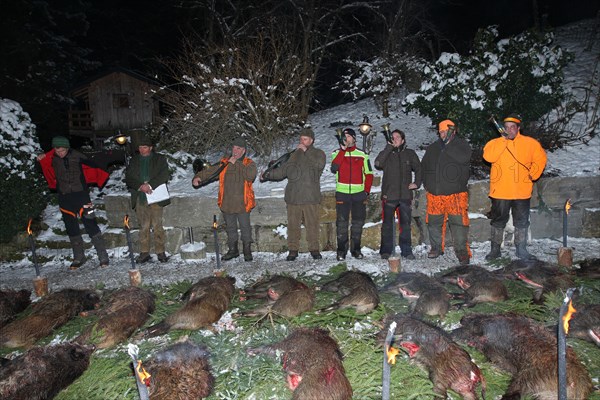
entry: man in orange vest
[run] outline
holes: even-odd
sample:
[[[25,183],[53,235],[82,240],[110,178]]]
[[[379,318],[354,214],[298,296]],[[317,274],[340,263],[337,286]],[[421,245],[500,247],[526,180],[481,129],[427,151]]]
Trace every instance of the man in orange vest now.
[[[221,259],[227,261],[240,256],[238,244],[238,223],[240,228],[243,247],[244,261],[252,261],[251,242],[252,244],[250,212],[255,206],[255,198],[252,184],[257,174],[257,166],[250,158],[245,157],[247,144],[242,137],[235,139],[232,143],[232,149],[231,156],[221,159],[221,165],[225,165],[219,174],[219,182],[218,205],[222,211],[226,226],[228,251]],[[219,169],[220,165],[215,165],[199,171],[192,180],[193,186],[199,186],[203,180],[208,179]]]
[[[515,228],[515,244],[517,257],[526,260],[533,260],[537,258],[527,251],[527,231],[530,224],[530,203],[533,187],[533,182],[539,178],[545,168],[547,159],[546,153],[538,141],[528,136],[522,135],[520,131],[521,117],[516,114],[511,114],[503,120],[504,125],[501,137],[490,141],[484,146],[483,158],[491,163],[489,196],[491,200],[491,252],[485,256],[487,260],[492,260],[501,256],[501,245],[503,238],[503,231],[509,219],[509,213],[512,213],[513,221]]]
[[[467,187],[470,171],[470,162],[472,150],[468,142],[463,138],[457,135],[458,130],[456,125],[451,119],[441,121],[438,125],[439,139],[428,146],[421,162],[423,174],[423,183],[427,193],[427,213],[426,218],[431,248],[427,258],[436,258],[444,254],[446,225],[449,225],[452,235],[455,254],[460,264],[466,265],[470,263],[471,253],[468,241],[469,224],[468,209],[468,194]]]

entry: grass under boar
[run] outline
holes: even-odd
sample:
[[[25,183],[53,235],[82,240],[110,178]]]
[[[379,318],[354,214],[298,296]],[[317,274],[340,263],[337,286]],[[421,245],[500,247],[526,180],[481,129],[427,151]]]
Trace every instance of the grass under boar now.
[[[140,347],[140,360],[149,360],[154,353],[172,343],[185,338],[206,345],[210,351],[212,371],[216,379],[213,394],[207,399],[286,399],[291,397],[280,362],[263,355],[248,356],[245,349],[282,340],[296,327],[307,326],[327,329],[339,344],[344,356],[344,366],[356,400],[381,399],[383,349],[376,342],[375,335],[382,327],[382,319],[387,314],[408,311],[408,302],[393,294],[383,293],[381,297],[381,304],[369,315],[358,315],[351,309],[322,313],[308,312],[298,317],[287,319],[278,316],[252,317],[233,317],[233,325],[217,334],[207,330],[189,331],[174,330],[162,336],[146,340],[129,339]],[[97,351],[93,354],[89,368],[80,378],[56,397],[61,400],[98,399],[139,399],[126,343],[111,349]],[[501,303],[482,303],[468,309],[452,309],[443,321],[433,318],[427,318],[447,331],[456,327],[464,314],[474,312],[492,313],[513,312],[526,315],[548,326],[555,325],[564,294],[559,292],[547,295],[543,305],[532,305],[532,291],[517,282],[507,281],[510,299]],[[391,366],[391,398],[412,399],[430,399],[435,396],[427,372],[409,361],[408,356],[401,352],[395,365]],[[146,323],[146,327],[158,322],[181,306],[180,299],[193,282],[182,282],[166,287],[146,287],[156,295],[156,310]],[[486,398],[493,399],[503,394],[511,377],[489,363],[482,354],[473,348],[465,347],[482,371],[487,381]],[[569,343],[587,368],[596,386],[600,376],[600,349],[589,343],[573,339]],[[77,336],[86,326],[94,321],[94,316],[75,318],[49,337],[37,344],[69,340]],[[597,302],[600,282],[579,280],[576,285],[585,288],[580,302]],[[310,285],[318,285],[332,279],[345,269],[345,263],[332,268],[329,275],[318,279],[297,277]],[[330,305],[340,295],[321,291],[316,291],[316,310]],[[248,310],[262,302],[257,300],[241,301],[237,293],[230,308],[232,312]],[[391,275],[374,280],[380,287],[395,277]],[[461,397],[449,391],[449,396],[455,400]],[[448,290],[459,292],[457,288],[447,285]],[[589,398],[600,399],[597,391]]]

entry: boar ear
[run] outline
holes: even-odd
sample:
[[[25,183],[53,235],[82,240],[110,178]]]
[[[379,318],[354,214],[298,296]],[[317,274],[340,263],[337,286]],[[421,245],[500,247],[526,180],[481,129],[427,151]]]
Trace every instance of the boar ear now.
[[[95,346],[83,346],[77,345],[72,348],[71,349],[69,353],[70,357],[73,361],[76,361],[87,358],[91,352],[95,350]]]

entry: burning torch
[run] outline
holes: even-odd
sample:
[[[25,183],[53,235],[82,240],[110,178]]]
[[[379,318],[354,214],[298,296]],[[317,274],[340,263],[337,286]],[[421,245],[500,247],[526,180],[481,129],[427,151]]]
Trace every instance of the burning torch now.
[[[563,212],[563,240],[562,247],[559,248],[558,253],[558,265],[565,267],[571,267],[573,258],[572,249],[567,247],[568,227],[568,215],[571,208],[571,204],[570,199],[567,199],[564,205]]]
[[[131,266],[129,271],[130,283],[133,286],[139,286],[141,283],[141,275],[140,271],[136,268],[135,263],[133,248],[130,230],[129,220],[129,216],[127,213],[124,217],[124,228],[125,230]]]
[[[384,346],[383,365],[382,388],[382,400],[390,400],[390,372],[391,374],[390,365],[395,363],[395,358],[399,351],[391,346],[391,344],[397,324],[396,321],[391,322],[385,339]]]
[[[33,262],[36,274],[36,276],[33,281],[34,287],[35,292],[38,297],[41,297],[48,294],[48,281],[46,277],[40,277],[40,271],[39,266],[37,260],[35,241],[33,237],[33,232],[31,228],[32,220],[31,217],[28,222],[27,229],[29,244],[31,249]]]
[[[567,349],[566,344],[566,336],[569,330],[569,322],[576,310],[572,305],[572,296],[575,288],[568,288],[566,294],[566,295],[560,308],[558,326],[558,385],[559,393],[558,400],[567,400],[567,382],[566,359],[566,353]]]
[[[571,207],[570,199],[567,199],[564,206],[563,213],[563,247],[567,247],[567,239],[568,221],[568,217],[569,211]]]
[[[150,384],[150,379],[151,375],[143,368],[141,360],[138,359],[138,354],[139,350],[138,346],[130,343],[128,346],[128,353],[133,361],[134,373],[136,379],[136,383],[140,397],[140,400],[149,400],[149,395],[148,388]]]
[[[33,237],[33,232],[31,229],[32,219],[30,218],[27,226],[27,230],[29,243],[31,249],[34,266],[36,273],[36,277],[38,278],[40,277],[40,273],[39,266],[37,262],[37,257],[36,252],[35,241]]]
[[[219,248],[217,229],[218,227],[217,220],[217,216],[213,214],[213,223],[212,227],[214,239],[215,247],[216,262],[217,266],[217,270],[221,270],[221,264]]]

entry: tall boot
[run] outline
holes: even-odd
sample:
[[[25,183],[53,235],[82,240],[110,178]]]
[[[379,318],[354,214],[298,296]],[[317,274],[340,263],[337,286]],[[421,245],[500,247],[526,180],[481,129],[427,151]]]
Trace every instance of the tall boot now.
[[[246,262],[254,260],[253,259],[251,248],[251,242],[243,242],[243,251],[244,259]]]
[[[521,259],[526,260],[537,260],[537,257],[529,253],[526,248],[527,244],[527,229],[519,228],[515,228],[515,236],[516,256]]]
[[[84,250],[84,243],[81,234],[77,236],[69,236],[70,241],[73,253],[73,261],[69,268],[73,270],[77,269],[87,261]]]
[[[492,226],[491,229],[491,236],[490,240],[491,244],[491,249],[489,253],[485,257],[486,260],[490,261],[501,257],[501,246],[503,238],[504,233],[503,229]]]
[[[109,257],[107,252],[105,243],[101,233],[99,233],[90,238],[94,246],[97,253],[99,259],[100,267],[107,267],[109,264]]]
[[[238,243],[237,241],[228,244],[229,248],[228,252],[222,256],[221,260],[226,261],[239,257],[239,252]]]

